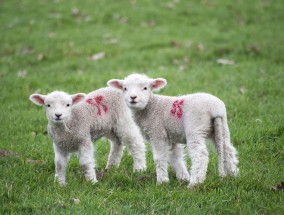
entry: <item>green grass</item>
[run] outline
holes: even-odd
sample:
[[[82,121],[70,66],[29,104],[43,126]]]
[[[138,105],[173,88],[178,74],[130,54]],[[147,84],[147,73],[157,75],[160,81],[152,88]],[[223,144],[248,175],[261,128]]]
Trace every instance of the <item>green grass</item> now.
[[[284,111],[283,91],[284,77],[284,12],[284,5],[282,0],[239,0],[235,1],[215,0],[202,1],[194,0],[179,0],[172,9],[167,6],[170,1],[129,0],[109,1],[42,0],[38,1],[26,0],[20,1],[0,1],[0,142],[0,150],[12,151],[18,155],[0,156],[0,213],[5,214],[284,214],[283,197],[283,191],[274,192],[270,189],[284,180]],[[206,182],[190,191],[186,184],[178,182],[170,170],[170,184],[156,186],[155,170],[150,147],[147,153],[148,170],[144,173],[132,173],[132,158],[125,152],[120,168],[104,173],[102,179],[94,186],[84,181],[81,175],[76,157],[71,160],[67,174],[68,186],[60,187],[53,182],[54,168],[51,139],[46,132],[46,119],[43,109],[35,106],[28,99],[29,95],[35,92],[46,93],[58,89],[64,90],[71,93],[86,92],[105,86],[108,79],[124,77],[133,72],[144,73],[152,77],[162,77],[167,79],[169,84],[159,93],[171,95],[178,95],[202,91],[211,93],[221,98],[226,103],[232,140],[239,153],[241,174],[239,178],[228,178],[222,179],[218,177],[216,156],[211,150],[209,167]],[[109,146],[105,139],[96,143],[97,170],[102,172],[106,164]],[[235,61],[235,65],[221,65],[216,63],[219,58],[223,58]],[[105,57],[97,62],[91,61],[91,55],[104,51]],[[72,202],[73,197],[80,199],[79,205]],[[80,10],[78,14],[72,15],[73,8]],[[26,71],[23,77],[19,77],[19,71]]]

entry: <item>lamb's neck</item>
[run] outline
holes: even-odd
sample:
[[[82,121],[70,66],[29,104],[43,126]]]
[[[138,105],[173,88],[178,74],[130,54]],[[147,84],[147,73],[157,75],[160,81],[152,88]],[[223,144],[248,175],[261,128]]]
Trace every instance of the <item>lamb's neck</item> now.
[[[156,105],[158,101],[157,100],[157,96],[153,94],[151,94],[147,104],[143,110],[135,111],[133,111],[136,119],[137,120],[139,121],[140,117],[142,116],[144,119],[148,117],[151,117],[151,113],[153,113],[153,111],[157,105]]]
[[[157,107],[158,100],[158,96],[154,94],[151,94],[147,104],[145,108],[143,109],[148,112],[149,112],[150,109],[151,111],[152,113],[153,108],[154,110],[156,106]]]
[[[71,122],[69,121],[63,121],[61,122],[56,123],[54,122],[48,122],[48,124],[49,128],[53,131],[63,132],[65,131],[69,132],[71,131],[69,127],[71,124]]]

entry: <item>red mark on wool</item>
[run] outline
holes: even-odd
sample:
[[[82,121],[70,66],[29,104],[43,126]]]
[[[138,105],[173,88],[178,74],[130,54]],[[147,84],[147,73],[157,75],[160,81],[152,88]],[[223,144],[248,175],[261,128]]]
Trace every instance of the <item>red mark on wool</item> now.
[[[180,99],[182,100],[177,100],[173,102],[171,110],[171,114],[172,116],[176,116],[180,119],[183,115],[183,111],[182,107],[184,103],[184,99]]]
[[[103,96],[96,96],[98,97],[91,98],[86,100],[87,103],[92,105],[97,108],[97,115],[100,116],[101,116],[102,112],[102,110],[106,113],[108,111],[108,107],[102,103],[103,99]]]

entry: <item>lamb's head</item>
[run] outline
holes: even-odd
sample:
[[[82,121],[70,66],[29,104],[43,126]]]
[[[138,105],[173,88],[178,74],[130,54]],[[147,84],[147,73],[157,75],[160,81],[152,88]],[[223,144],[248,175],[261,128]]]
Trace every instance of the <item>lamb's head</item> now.
[[[145,108],[148,103],[149,99],[152,95],[152,91],[157,91],[164,87],[167,83],[167,81],[166,80],[162,78],[152,79],[145,75],[139,74],[132,74],[128,76],[123,80],[113,79],[109,81],[108,81],[107,85],[109,86],[120,90],[123,91],[125,101],[130,108],[136,110],[141,110]]]
[[[40,106],[44,106],[46,110],[46,114],[49,122],[56,123],[64,123],[68,121],[70,119],[71,115],[71,111],[72,105],[74,105],[78,103],[86,97],[86,95],[82,93],[71,95],[61,91],[55,91],[45,95],[37,94],[33,94],[28,98],[35,104]]]

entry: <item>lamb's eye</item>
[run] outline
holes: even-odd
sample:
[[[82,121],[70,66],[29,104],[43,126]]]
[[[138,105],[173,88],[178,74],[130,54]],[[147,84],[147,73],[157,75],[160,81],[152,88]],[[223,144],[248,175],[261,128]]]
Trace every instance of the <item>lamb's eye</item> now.
[[[65,105],[68,107],[71,105],[69,104]]]
[[[147,87],[144,87],[144,90],[147,90]]]
[[[124,91],[127,91],[127,88],[125,86]]]
[[[51,107],[50,103],[49,105],[48,103],[47,107]]]

